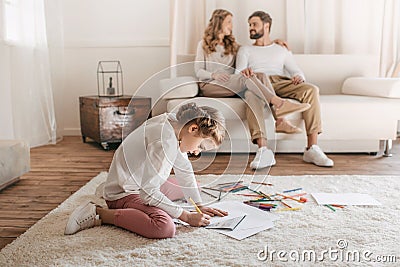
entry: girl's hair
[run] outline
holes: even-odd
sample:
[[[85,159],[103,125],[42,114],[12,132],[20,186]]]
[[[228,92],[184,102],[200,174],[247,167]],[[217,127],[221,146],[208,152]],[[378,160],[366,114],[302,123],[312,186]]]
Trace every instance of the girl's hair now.
[[[208,55],[216,51],[216,46],[218,43],[218,36],[222,31],[222,26],[223,22],[228,15],[232,15],[232,13],[226,10],[222,9],[216,9],[213,13],[209,21],[209,23],[204,33],[203,38],[203,49],[206,55]],[[236,56],[239,46],[235,40],[235,38],[232,34],[224,37],[223,41],[225,50],[224,54],[227,55],[231,54]]]
[[[225,120],[221,112],[214,108],[206,106],[198,107],[195,102],[191,102],[181,106],[176,114],[177,121],[184,126],[189,125],[194,123],[199,126],[199,133],[200,137],[205,138],[212,138],[217,146],[221,145],[222,142],[225,136]]]

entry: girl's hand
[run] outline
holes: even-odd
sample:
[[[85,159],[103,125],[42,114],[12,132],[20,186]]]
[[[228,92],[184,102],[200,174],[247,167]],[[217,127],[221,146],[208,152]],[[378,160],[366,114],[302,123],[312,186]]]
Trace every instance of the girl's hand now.
[[[189,225],[198,227],[201,226],[206,226],[210,224],[210,216],[206,214],[202,214],[197,212],[191,212],[183,211],[182,215],[179,218],[179,219],[188,223],[189,223]]]
[[[230,74],[224,73],[214,73],[210,76],[212,76],[212,79],[222,82],[226,82],[229,81],[230,77]]]
[[[208,207],[199,207],[201,211],[205,214],[206,214],[212,217],[214,216],[218,216],[223,217],[228,215],[228,212],[224,211],[223,211],[219,209]]]

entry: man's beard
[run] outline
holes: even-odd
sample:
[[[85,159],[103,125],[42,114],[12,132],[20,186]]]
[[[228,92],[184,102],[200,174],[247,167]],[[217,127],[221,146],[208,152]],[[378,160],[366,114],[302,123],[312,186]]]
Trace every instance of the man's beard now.
[[[255,32],[253,35],[250,31],[250,39],[258,39],[264,36],[264,31],[263,29],[259,32]]]

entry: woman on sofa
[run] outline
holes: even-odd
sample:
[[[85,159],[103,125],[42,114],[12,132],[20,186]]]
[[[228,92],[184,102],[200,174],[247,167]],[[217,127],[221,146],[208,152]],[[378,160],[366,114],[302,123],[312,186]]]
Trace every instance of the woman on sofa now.
[[[275,165],[275,161],[273,155],[262,156],[271,150],[265,151],[266,143],[266,138],[264,116],[264,110],[265,104],[271,105],[274,116],[276,119],[276,132],[293,133],[301,132],[301,130],[282,118],[285,115],[296,112],[301,112],[308,109],[311,105],[304,103],[294,103],[283,99],[276,95],[272,85],[266,86],[263,82],[270,80],[266,78],[261,82],[255,75],[248,78],[239,73],[235,74],[235,59],[239,46],[232,34],[232,13],[226,10],[220,9],[216,9],[213,13],[205,32],[203,38],[199,43],[197,48],[195,69],[196,75],[201,80],[200,87],[203,96],[210,97],[229,97],[237,95],[243,97],[247,105],[247,109],[246,114],[252,141],[260,147],[254,160],[250,163],[250,167],[254,169],[262,168]]]

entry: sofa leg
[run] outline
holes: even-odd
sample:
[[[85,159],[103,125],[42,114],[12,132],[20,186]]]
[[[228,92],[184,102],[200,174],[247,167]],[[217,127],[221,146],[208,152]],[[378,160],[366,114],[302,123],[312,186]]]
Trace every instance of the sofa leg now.
[[[392,150],[392,140],[390,139],[384,141],[384,151],[383,156],[386,157],[392,157],[391,148]]]

